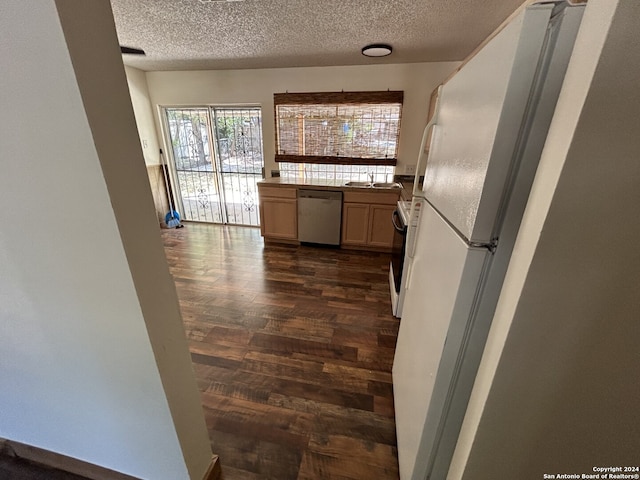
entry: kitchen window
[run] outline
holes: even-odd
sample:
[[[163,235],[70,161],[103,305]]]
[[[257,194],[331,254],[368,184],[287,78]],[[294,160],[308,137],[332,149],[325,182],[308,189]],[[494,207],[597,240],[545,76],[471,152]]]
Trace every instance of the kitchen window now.
[[[357,179],[373,173],[376,180],[386,180],[393,175],[396,162],[403,96],[403,91],[383,91],[379,92],[346,92],[292,93],[274,94],[276,128],[276,160],[280,165],[281,176],[285,177],[302,175],[313,178],[340,179]]]

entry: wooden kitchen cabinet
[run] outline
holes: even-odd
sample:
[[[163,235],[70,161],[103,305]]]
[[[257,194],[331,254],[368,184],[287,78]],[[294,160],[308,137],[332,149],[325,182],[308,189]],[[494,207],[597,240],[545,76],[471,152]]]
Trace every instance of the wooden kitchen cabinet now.
[[[346,247],[355,247],[383,251],[390,251],[392,247],[394,231],[391,221],[391,217],[399,197],[399,193],[389,192],[378,193],[360,192],[344,192],[344,198],[342,224],[342,245]]]
[[[396,204],[392,205],[371,205],[370,208],[367,242],[368,246],[382,247],[390,249],[393,245],[394,230],[391,221],[393,212],[396,208]]]
[[[265,240],[273,239],[297,241],[297,188],[259,186],[260,210],[260,223],[261,233]]]
[[[344,203],[342,214],[342,245],[366,245],[368,240],[368,233],[370,206],[368,204],[352,203]]]
[[[392,251],[394,232],[391,217],[400,195],[400,189],[390,190],[360,189],[343,189],[341,247],[361,250]],[[265,240],[284,243],[298,243],[297,200],[299,186],[277,186],[264,183],[258,183],[260,206],[260,223],[261,233]]]

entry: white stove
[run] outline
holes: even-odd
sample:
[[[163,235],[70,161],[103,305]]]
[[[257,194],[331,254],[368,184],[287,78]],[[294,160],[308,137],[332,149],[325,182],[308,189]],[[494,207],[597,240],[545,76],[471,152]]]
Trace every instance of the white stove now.
[[[412,249],[412,240],[415,235],[415,228],[417,224],[421,204],[418,199],[414,208],[412,218],[412,202],[408,201],[399,201],[392,217],[392,221],[395,231],[389,275],[389,280],[393,314],[398,318],[401,317],[406,287],[406,279],[410,264],[410,259],[406,253]]]

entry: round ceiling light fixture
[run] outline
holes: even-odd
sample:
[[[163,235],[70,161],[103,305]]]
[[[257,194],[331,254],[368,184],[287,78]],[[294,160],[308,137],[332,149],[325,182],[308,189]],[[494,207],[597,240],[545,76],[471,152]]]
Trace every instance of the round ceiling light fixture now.
[[[387,44],[371,44],[362,48],[361,53],[366,56],[371,57],[382,57],[390,55],[392,52],[392,47]]]

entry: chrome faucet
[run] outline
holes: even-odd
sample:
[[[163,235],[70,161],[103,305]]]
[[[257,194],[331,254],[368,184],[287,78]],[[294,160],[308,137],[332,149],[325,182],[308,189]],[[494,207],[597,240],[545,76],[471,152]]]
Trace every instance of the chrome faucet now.
[[[374,183],[374,172],[370,172],[372,173],[369,173],[370,182],[373,183]]]

